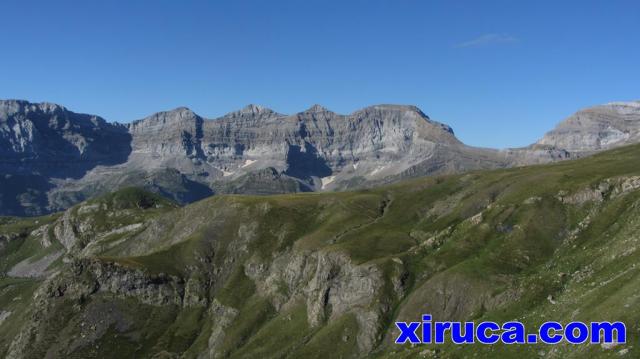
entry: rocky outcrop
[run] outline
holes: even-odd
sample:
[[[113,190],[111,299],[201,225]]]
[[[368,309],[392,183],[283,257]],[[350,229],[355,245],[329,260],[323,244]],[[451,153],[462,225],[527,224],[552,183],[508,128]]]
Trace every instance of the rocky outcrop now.
[[[277,311],[289,308],[302,300],[306,305],[308,322],[313,328],[335,320],[348,313],[355,315],[359,328],[357,340],[360,353],[367,353],[372,350],[379,337],[382,324],[381,319],[390,309],[383,299],[382,287],[384,283],[382,271],[374,264],[355,265],[345,254],[326,252],[287,252],[275,258],[272,262],[267,264],[251,261],[245,267],[245,274],[255,282],[259,295],[270,299]],[[393,299],[386,298],[387,303]]]
[[[113,263],[104,262],[96,260],[83,260],[74,263],[73,266],[75,276],[85,276],[88,281],[93,282],[93,288],[94,292],[108,292],[119,296],[135,298],[141,302],[146,304],[159,306],[170,305],[177,305],[182,306],[184,295],[184,282],[178,278],[166,274],[150,275],[140,270],[129,268]]]
[[[209,358],[216,358],[221,357],[220,350],[219,350],[225,337],[225,332],[239,313],[238,310],[222,304],[214,298],[208,311],[208,314],[212,321],[212,330],[207,342],[207,350],[199,355],[198,357],[202,359]]]
[[[609,187],[601,187],[599,188],[586,188],[576,192],[572,194],[568,194],[562,190],[559,194],[558,192],[557,198],[561,201],[566,204],[570,204],[579,205],[589,202],[603,202],[605,194]]]
[[[16,264],[7,274],[8,276],[22,278],[40,278],[46,275],[46,271],[49,266],[64,253],[61,251],[57,251],[38,259],[28,258]]]
[[[61,219],[58,221],[54,227],[54,235],[63,246],[69,251],[78,241],[78,237],[76,236],[77,228],[74,222],[75,219],[72,214],[72,211],[65,211],[65,212]]]
[[[2,233],[4,234],[0,234],[0,252],[11,242],[22,237],[24,237],[24,235],[19,233]]]
[[[85,258],[72,261],[68,270],[63,271],[56,275],[51,275],[40,290],[47,292],[39,295],[53,297],[63,297],[71,299],[85,297],[97,293],[109,293],[116,296],[134,298],[145,304],[157,306],[175,305],[182,306],[185,295],[185,282],[180,278],[165,274],[149,274],[139,269],[124,266],[120,264],[95,259]],[[190,283],[188,306],[195,306],[199,304],[198,296],[195,292],[195,283]]]
[[[562,189],[556,196],[556,198],[566,204],[580,205],[591,202],[592,203],[598,203],[602,202],[607,198],[614,198],[636,190],[640,188],[640,176],[631,176],[627,177],[608,178],[602,181],[596,186],[584,188],[573,193],[569,193]]]

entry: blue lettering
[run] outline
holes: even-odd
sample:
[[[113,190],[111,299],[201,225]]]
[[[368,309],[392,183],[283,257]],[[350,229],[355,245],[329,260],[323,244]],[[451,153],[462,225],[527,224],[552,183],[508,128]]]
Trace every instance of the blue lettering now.
[[[523,324],[519,322],[507,322],[502,325],[503,332],[501,337],[503,344],[526,344],[525,337],[525,328]]]
[[[448,330],[449,330],[451,326],[451,322],[436,322],[435,325],[435,343],[438,344],[442,344],[445,342],[444,338],[447,331]]]
[[[615,341],[622,344],[626,343],[626,325],[621,322],[591,322],[591,344],[608,343],[614,343],[614,336],[613,334],[615,330],[617,335]],[[601,335],[603,332],[604,340]]]
[[[462,332],[462,323],[458,322],[454,322],[452,325],[451,334],[452,342],[455,344],[463,344],[474,343],[474,322],[468,322],[464,323],[464,335]]]
[[[558,335],[557,332],[562,330],[562,325],[557,322],[549,321],[551,322],[546,322],[541,325],[539,331],[539,335],[542,342],[548,344],[555,344],[559,343],[562,339],[562,334]],[[553,329],[554,333],[552,336],[549,332]]]
[[[431,316],[429,315],[423,315],[422,320],[423,320],[422,327],[422,343],[427,344],[431,344],[432,340],[431,325]]]
[[[573,322],[568,324],[565,328],[565,340],[572,344],[581,344],[586,342],[589,337],[589,329],[587,325],[583,323],[579,322]]]
[[[493,344],[497,343],[500,339],[500,335],[494,332],[500,330],[500,326],[494,322],[481,322],[476,329],[476,336],[479,342],[483,344]],[[487,335],[487,331],[491,331],[494,333]]]
[[[395,342],[397,344],[403,344],[408,341],[413,344],[419,344],[420,340],[415,332],[421,324],[418,322],[412,322],[408,324],[405,322],[396,322],[396,326],[401,332]]]

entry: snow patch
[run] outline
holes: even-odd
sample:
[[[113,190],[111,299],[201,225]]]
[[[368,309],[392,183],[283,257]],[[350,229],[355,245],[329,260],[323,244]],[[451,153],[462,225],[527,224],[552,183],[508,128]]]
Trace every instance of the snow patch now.
[[[377,167],[369,174],[373,176],[374,175],[378,173],[387,167],[385,166],[379,166]]]
[[[334,181],[336,176],[327,176],[329,177],[325,177],[321,178],[322,186],[322,187],[320,188],[325,189],[327,185],[328,185]]]
[[[235,172],[226,171],[226,170],[222,168],[214,167],[216,169],[222,172],[223,176],[223,177],[227,177],[233,175]]]
[[[255,160],[251,160],[248,159],[244,161],[246,162],[241,166],[241,168],[245,168],[245,167],[249,166],[254,163],[258,161]]]

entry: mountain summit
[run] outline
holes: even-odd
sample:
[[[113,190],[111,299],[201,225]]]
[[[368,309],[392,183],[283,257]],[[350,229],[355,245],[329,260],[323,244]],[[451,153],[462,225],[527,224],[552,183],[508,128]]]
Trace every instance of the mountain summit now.
[[[560,123],[555,129],[547,133],[538,143],[565,149],[572,152],[591,153],[616,147],[627,144],[640,142],[640,101],[633,102],[616,102],[581,110]]]

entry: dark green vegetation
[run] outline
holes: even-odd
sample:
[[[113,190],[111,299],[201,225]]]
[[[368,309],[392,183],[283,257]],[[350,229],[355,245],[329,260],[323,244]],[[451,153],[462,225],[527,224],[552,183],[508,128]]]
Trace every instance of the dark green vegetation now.
[[[355,192],[269,196],[217,196],[180,208],[159,197],[132,188],[80,204],[61,214],[25,220],[4,218],[0,222],[0,319],[0,357],[114,357],[349,358],[354,357],[545,358],[639,357],[640,283],[638,242],[640,230],[640,146],[630,146],[579,160],[549,165],[424,178],[370,190]],[[522,320],[530,329],[547,320],[625,321],[628,331],[628,344],[606,349],[598,345],[520,346],[395,346],[394,320],[418,320],[422,313],[431,313],[435,320]],[[38,260],[56,252],[65,253],[40,271],[29,270]]]

